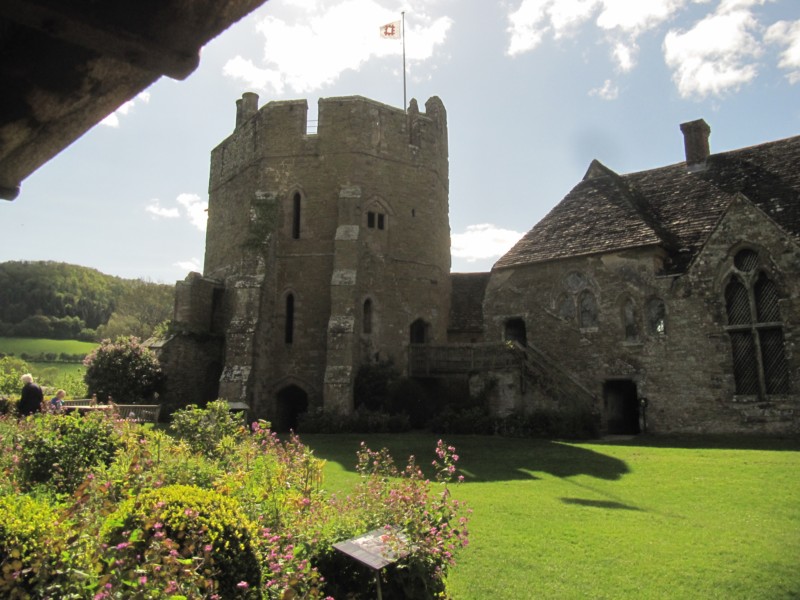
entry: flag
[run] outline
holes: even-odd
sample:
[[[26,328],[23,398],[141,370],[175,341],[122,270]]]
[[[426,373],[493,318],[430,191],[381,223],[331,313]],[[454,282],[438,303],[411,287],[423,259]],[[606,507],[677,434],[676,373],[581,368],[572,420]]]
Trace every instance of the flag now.
[[[397,21],[380,26],[380,36],[385,39],[401,39],[400,21]]]

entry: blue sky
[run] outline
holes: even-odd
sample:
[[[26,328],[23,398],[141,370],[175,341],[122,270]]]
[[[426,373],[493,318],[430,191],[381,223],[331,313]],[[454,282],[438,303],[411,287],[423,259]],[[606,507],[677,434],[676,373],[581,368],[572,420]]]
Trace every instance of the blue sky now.
[[[203,48],[199,69],[183,82],[162,78],[25,180],[19,197],[13,202],[0,201],[0,260],[56,260],[93,267],[105,273],[171,283],[203,268],[209,151],[233,131],[236,99],[245,91],[258,92],[261,102],[307,97],[312,114],[320,97],[361,95],[398,107],[403,106],[401,41],[380,39],[379,26],[397,20],[405,10],[408,99],[440,96],[448,112],[450,160],[450,215],[453,243],[453,272],[489,270],[494,261],[551,209],[581,179],[593,158],[622,174],[683,161],[680,123],[703,117],[711,127],[711,151],[718,152],[800,134],[800,2],[794,0],[416,0],[271,0]]]

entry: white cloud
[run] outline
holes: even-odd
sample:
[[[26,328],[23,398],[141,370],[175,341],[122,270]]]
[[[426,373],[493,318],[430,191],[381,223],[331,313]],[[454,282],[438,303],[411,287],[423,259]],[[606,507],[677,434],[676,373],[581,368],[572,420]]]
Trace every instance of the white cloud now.
[[[602,87],[593,89],[589,93],[590,95],[599,97],[606,100],[613,100],[617,98],[619,94],[619,88],[611,82],[613,81],[606,79]]]
[[[636,63],[635,56],[638,50],[638,46],[634,43],[627,44],[622,42],[616,42],[612,51],[612,55],[620,71],[625,72],[632,70]]]
[[[177,197],[177,201],[185,210],[191,224],[201,231],[205,231],[207,226],[207,202],[201,200],[198,195],[189,193],[182,193]]]
[[[654,28],[669,19],[681,9],[686,4],[686,0],[603,0],[602,9],[597,19],[597,26],[605,30],[617,30],[636,35]]]
[[[203,201],[197,194],[187,193],[180,193],[176,199],[176,202],[180,207],[162,207],[159,199],[154,199],[145,207],[145,211],[151,214],[155,218],[168,218],[170,219],[179,218],[183,215],[191,224],[201,231],[205,231],[207,224],[207,202]]]
[[[757,74],[756,60],[762,51],[759,43],[752,33],[758,29],[758,23],[753,14],[746,6],[760,0],[732,0],[722,2],[716,11],[703,19],[687,31],[668,31],[663,45],[666,64],[673,70],[673,79],[682,97],[692,97],[703,98],[709,95],[723,96],[726,92],[737,90],[743,85],[753,80]]]
[[[498,258],[506,253],[525,234],[518,232],[500,228],[491,224],[469,225],[464,233],[451,235],[451,252],[453,257],[466,259],[467,262],[475,262],[482,259]]]
[[[346,70],[357,70],[368,61],[376,57],[399,56],[402,52],[402,43],[398,40],[382,39],[379,35],[379,25],[397,20],[397,13],[388,10],[374,0],[347,0],[331,6],[309,1],[297,0],[292,5],[300,14],[293,23],[270,15],[258,21],[257,31],[264,36],[263,57],[260,61],[239,55],[227,61],[223,69],[226,76],[244,81],[249,88],[282,94],[287,88],[296,93],[305,93],[319,89],[333,82]],[[415,41],[407,46],[407,62],[429,60],[437,46],[443,43],[452,22],[448,17],[431,18],[422,10],[416,10],[406,22],[406,37]]]
[[[114,112],[110,114],[100,122],[100,124],[114,128],[118,128],[120,124],[120,116],[126,116],[134,107],[138,103],[148,103],[150,99],[150,93],[146,91],[142,92],[132,99],[124,103]]]
[[[767,42],[781,45],[786,48],[781,52],[778,66],[788,72],[787,77],[792,84],[800,82],[800,20],[792,22],[788,21],[780,21],[769,27],[764,38]]]
[[[145,211],[152,214],[154,217],[163,218],[177,218],[180,216],[178,208],[168,208],[160,206],[160,199],[153,199],[150,204],[145,207]]]
[[[634,53],[639,50],[635,39],[645,31],[651,30],[672,17],[687,4],[687,0],[522,0],[517,10],[509,14],[510,36],[507,52],[511,56],[535,49],[549,33],[556,39],[575,34],[583,24],[589,21],[597,14],[595,25],[607,34],[607,42],[612,46],[612,55],[621,70],[627,71],[635,64]]]
[[[180,261],[172,264],[175,266],[190,272],[202,272],[202,264],[200,260],[193,256],[190,260]]]

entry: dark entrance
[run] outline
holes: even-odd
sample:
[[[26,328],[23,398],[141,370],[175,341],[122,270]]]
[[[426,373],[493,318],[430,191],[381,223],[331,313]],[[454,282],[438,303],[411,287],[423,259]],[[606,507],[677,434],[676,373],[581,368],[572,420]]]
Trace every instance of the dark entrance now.
[[[639,404],[635,382],[630,380],[612,380],[604,383],[604,401],[607,418],[607,433],[612,434],[640,434],[639,413]]]
[[[280,390],[277,395],[276,410],[275,418],[272,424],[273,430],[280,432],[286,432],[297,429],[298,421],[298,414],[306,412],[308,405],[308,397],[305,391],[294,385],[290,385]]]
[[[505,321],[504,338],[505,341],[515,341],[523,346],[527,346],[527,339],[525,321],[521,318],[513,318]]]
[[[410,344],[423,344],[427,343],[427,325],[423,319],[416,319],[410,326]]]

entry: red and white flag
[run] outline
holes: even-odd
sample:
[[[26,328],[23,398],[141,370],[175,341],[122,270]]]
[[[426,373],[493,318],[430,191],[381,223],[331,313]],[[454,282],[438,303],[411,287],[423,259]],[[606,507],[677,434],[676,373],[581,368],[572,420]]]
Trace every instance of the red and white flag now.
[[[400,21],[397,21],[380,26],[380,36],[385,39],[401,39],[401,34]]]

